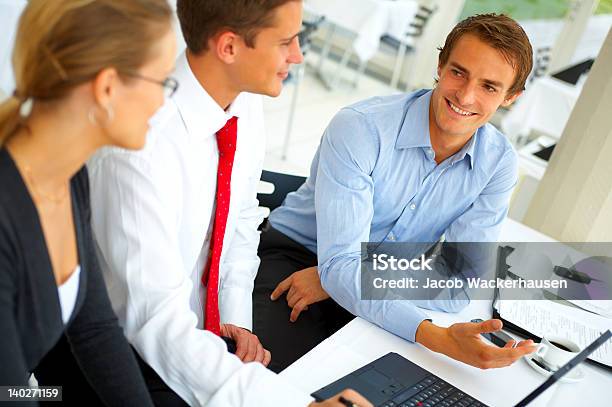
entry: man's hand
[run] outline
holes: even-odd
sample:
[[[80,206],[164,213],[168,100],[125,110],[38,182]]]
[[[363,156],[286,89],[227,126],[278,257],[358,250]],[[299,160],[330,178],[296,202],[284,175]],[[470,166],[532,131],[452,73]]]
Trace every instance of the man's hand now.
[[[321,402],[314,402],[309,405],[309,407],[343,407],[347,406],[362,407],[372,407],[372,404],[368,401],[365,398],[355,391],[350,389],[346,389],[340,393],[330,398]]]
[[[308,309],[308,305],[327,299],[329,296],[322,287],[318,273],[317,267],[310,267],[296,272],[278,284],[278,285],[272,293],[270,298],[274,301],[280,297],[282,293],[288,290],[287,297],[287,302],[292,311],[290,317],[290,322],[295,322],[301,312]]]
[[[531,340],[518,342],[518,346],[514,347],[515,341],[508,342],[504,348],[487,344],[481,338],[481,333],[495,332],[501,330],[503,325],[500,320],[494,319],[477,323],[456,323],[447,328],[441,328],[426,320],[421,323],[417,329],[415,340],[428,348],[470,365],[483,369],[496,368],[509,366],[521,357],[536,351],[537,347]]]
[[[220,329],[221,335],[233,339],[236,343],[236,350],[235,355],[239,357],[244,363],[254,361],[259,362],[266,366],[270,363],[271,355],[268,350],[264,349],[257,336],[245,329],[231,324],[221,324]]]

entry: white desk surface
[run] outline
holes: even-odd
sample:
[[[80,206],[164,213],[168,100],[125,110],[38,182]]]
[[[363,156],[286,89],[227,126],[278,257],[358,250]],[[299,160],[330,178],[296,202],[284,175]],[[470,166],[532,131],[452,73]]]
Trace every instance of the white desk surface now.
[[[513,406],[546,379],[530,368],[523,359],[509,367],[500,369],[481,370],[451,359],[443,355],[432,352],[420,345],[408,342],[360,318],[356,318],[338,332],[324,341],[281,373],[287,379],[309,394],[389,352],[398,353],[490,406]],[[583,362],[580,368],[584,369],[586,378],[578,383],[559,383],[548,390],[530,405],[536,406],[610,406],[612,383],[612,372]],[[427,311],[437,325],[447,326],[455,322],[468,321],[474,318],[487,319],[491,317],[491,301],[474,301],[458,314]],[[509,219],[504,226],[500,241],[555,241],[550,238]]]

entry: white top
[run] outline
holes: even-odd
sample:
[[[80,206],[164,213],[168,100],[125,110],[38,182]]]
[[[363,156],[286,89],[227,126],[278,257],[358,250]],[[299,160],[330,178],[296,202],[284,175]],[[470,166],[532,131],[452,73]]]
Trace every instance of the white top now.
[[[73,312],[77,300],[79,285],[79,278],[81,269],[78,264],[77,267],[66,281],[58,287],[58,293],[60,302],[63,324],[67,324]]]
[[[231,199],[220,267],[219,302],[221,322],[252,329],[252,290],[259,263],[257,252],[259,237],[257,229],[263,218],[263,210],[257,206],[256,192],[262,168],[265,149],[261,96],[244,93],[239,95],[226,114],[203,89],[189,68],[184,54],[178,60],[175,75],[181,85],[174,97],[167,102],[151,121],[152,126],[144,150],[135,153],[110,147],[98,152],[88,164],[91,185],[92,225],[110,298],[127,338],[159,376],[190,405],[224,406],[245,405],[307,405],[312,399],[275,375],[258,363],[243,364],[237,357],[228,353],[225,343],[212,333],[203,330],[205,292],[200,281],[209,250],[214,215],[218,153],[215,134],[231,116],[239,116],[237,146],[231,181]]]

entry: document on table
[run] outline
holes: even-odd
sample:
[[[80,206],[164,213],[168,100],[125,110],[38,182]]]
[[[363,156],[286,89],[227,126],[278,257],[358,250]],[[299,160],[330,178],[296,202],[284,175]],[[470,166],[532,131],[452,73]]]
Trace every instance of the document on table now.
[[[502,318],[526,330],[539,337],[550,335],[565,337],[573,341],[583,349],[597,338],[604,331],[612,328],[612,319],[584,311],[579,309],[545,300],[522,301],[504,300],[499,300],[496,305],[499,313]],[[608,366],[612,366],[612,341],[608,341],[591,355],[590,359],[599,362]]]
[[[577,306],[586,310],[603,316],[608,318],[612,318],[612,300],[567,300]]]

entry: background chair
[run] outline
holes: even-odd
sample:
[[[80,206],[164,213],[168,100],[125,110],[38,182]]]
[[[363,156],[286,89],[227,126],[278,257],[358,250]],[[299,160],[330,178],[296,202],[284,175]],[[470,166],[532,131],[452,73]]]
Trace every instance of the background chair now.
[[[386,34],[380,37],[381,51],[389,50],[396,54],[394,65],[389,85],[393,88],[397,87],[405,58],[408,53],[414,52],[417,41],[423,34],[433,14],[437,11],[437,7],[428,7],[420,4],[414,17],[407,26],[402,38],[397,38]],[[334,77],[330,82],[330,88],[336,87],[340,79],[341,74],[346,68],[353,52],[349,46],[345,51],[340,61],[338,68]],[[367,66],[367,61],[361,61],[357,69],[355,78],[352,85],[356,87]]]
[[[295,191],[305,182],[306,177],[292,175],[263,170],[262,172],[261,181],[272,184],[274,186],[274,190],[270,193],[258,193],[257,198],[261,207],[267,208],[271,211],[280,206],[288,193]]]
[[[398,84],[404,61],[406,54],[410,52],[414,52],[417,39],[423,35],[425,29],[433,14],[437,11],[437,7],[432,8],[420,5],[418,11],[415,16],[413,21],[408,25],[403,38],[398,39],[387,35],[383,35],[380,40],[383,47],[385,46],[389,47],[397,52],[393,71],[390,83],[391,88],[396,88]],[[359,69],[365,70],[365,67]]]

